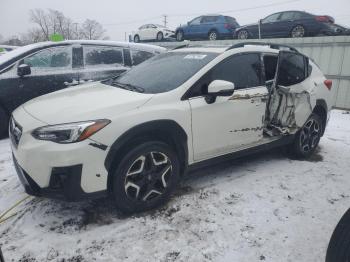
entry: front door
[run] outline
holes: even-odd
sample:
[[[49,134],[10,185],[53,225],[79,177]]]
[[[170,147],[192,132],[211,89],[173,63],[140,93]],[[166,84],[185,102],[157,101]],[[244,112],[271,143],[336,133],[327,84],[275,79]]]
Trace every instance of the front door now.
[[[36,97],[62,89],[68,86],[68,83],[70,83],[77,79],[78,75],[72,71],[72,51],[71,46],[58,46],[42,50],[21,60],[8,71],[0,75],[2,89],[2,93],[6,94],[6,96],[3,100],[8,111],[11,112],[17,107],[26,102]],[[17,76],[17,68],[18,64],[28,64],[31,68],[31,74],[21,77]]]
[[[261,62],[260,55],[255,53],[236,55],[228,58],[216,66],[206,75],[196,83],[193,89],[201,90],[202,95],[197,91],[189,100],[192,117],[192,128],[194,155],[194,160],[199,161],[229,153],[258,143],[262,140],[264,118],[266,106],[266,99],[268,95],[268,89],[262,84],[261,69]],[[208,104],[204,98],[208,84],[215,80],[226,80],[234,83],[235,87],[235,93],[230,97],[217,97],[216,102],[212,104]]]

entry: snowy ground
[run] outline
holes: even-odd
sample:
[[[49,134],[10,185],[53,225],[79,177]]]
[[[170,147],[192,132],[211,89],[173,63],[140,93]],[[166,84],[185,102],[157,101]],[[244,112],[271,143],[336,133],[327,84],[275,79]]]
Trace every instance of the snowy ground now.
[[[6,261],[250,261],[296,261],[301,262],[324,261],[326,248],[333,229],[342,215],[350,206],[350,114],[343,111],[333,111],[327,131],[321,142],[320,149],[310,161],[300,161],[288,159],[280,150],[264,153],[225,163],[191,174],[183,183],[177,193],[168,205],[159,210],[132,217],[122,217],[108,200],[70,204],[51,200],[31,198],[19,206],[17,216],[8,220],[0,225],[0,242]],[[1,140],[0,145],[0,213],[25,196],[11,162],[11,154],[8,140]]]

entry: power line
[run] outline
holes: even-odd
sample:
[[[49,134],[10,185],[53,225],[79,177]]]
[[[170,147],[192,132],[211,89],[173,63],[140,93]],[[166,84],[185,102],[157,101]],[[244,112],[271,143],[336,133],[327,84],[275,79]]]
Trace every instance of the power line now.
[[[287,1],[277,2],[268,4],[255,6],[246,8],[236,9],[233,10],[219,11],[213,13],[232,13],[246,11],[257,9],[270,7],[292,3],[301,1],[303,0],[289,0]],[[201,13],[182,14],[172,14],[168,16],[175,17],[191,16],[202,15],[203,13],[203,12]]]
[[[301,1],[303,0],[286,0],[288,1],[276,2],[272,3],[263,5],[259,5],[251,7],[238,9],[215,12],[216,13],[231,13],[247,11],[255,9],[265,8],[270,7],[292,3]],[[128,21],[128,22],[113,23],[105,24],[101,24],[104,26],[119,26],[144,22],[147,22],[151,20],[163,18],[166,16],[162,15],[164,16],[159,16],[142,19]],[[201,13],[181,14],[176,14],[166,15],[167,19],[169,17],[183,17],[201,15],[204,13],[202,11]],[[164,22],[167,21],[165,18]]]

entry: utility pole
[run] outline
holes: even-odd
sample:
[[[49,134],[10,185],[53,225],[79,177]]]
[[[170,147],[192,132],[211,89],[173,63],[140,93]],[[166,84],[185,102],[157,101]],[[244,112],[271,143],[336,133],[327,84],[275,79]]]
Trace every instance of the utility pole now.
[[[167,15],[163,15],[164,19],[163,22],[165,27],[167,27],[167,22],[168,24],[167,19],[168,16]]]
[[[78,39],[78,23],[72,23],[75,25],[75,29],[76,39]]]

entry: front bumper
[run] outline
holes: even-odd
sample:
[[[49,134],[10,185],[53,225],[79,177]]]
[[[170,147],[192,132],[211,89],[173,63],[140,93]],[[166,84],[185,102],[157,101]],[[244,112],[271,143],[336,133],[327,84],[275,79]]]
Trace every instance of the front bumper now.
[[[34,138],[31,133],[35,128],[46,125],[28,114],[23,108],[19,108],[13,114],[14,121],[22,127],[22,132],[19,140],[17,144],[15,139],[11,139],[11,144],[13,155],[14,164],[19,177],[27,193],[31,195],[74,201],[89,198],[94,198],[101,197],[107,194],[107,188],[108,172],[103,165],[108,151],[108,147],[104,147],[95,141],[88,139],[78,143],[68,144],[59,144],[47,141],[41,141]],[[12,136],[10,131],[10,138]]]

